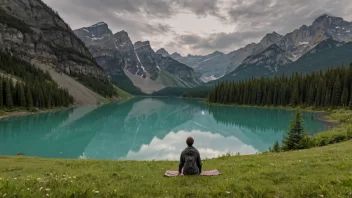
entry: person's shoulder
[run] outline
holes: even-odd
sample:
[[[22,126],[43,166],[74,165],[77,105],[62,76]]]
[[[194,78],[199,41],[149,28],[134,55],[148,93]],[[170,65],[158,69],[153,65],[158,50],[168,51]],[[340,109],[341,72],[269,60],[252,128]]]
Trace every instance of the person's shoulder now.
[[[192,148],[198,153],[199,153],[198,149],[194,147]]]

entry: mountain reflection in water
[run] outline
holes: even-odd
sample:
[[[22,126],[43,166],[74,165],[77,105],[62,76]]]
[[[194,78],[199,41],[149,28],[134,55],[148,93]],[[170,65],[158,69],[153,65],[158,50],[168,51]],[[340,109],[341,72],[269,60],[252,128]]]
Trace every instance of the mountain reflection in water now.
[[[52,158],[82,158],[136,160],[177,160],[185,145],[185,139],[189,136],[195,137],[195,146],[200,152],[202,158],[212,158],[227,153],[253,154],[259,152],[266,151],[277,140],[281,141],[295,112],[276,109],[251,108],[237,107],[210,106],[199,101],[173,98],[136,98],[123,103],[75,108],[68,110],[8,119],[0,121],[0,155],[16,155],[19,151],[28,156],[36,156]],[[305,126],[308,132],[312,134],[322,130],[326,127],[324,123],[318,120],[312,119],[313,113],[304,113],[303,117]]]

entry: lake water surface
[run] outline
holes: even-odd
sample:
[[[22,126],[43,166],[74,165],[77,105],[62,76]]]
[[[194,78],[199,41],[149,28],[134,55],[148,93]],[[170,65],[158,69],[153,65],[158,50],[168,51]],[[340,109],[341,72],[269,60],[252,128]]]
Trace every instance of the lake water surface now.
[[[195,141],[194,145],[200,152],[202,158],[213,158],[226,153],[254,154],[268,150],[276,140],[281,140],[296,112],[276,109],[250,108],[238,107],[210,106],[195,100],[186,100],[174,98],[136,98],[119,104],[109,104],[101,106],[81,107],[58,112],[32,115],[24,117],[13,118],[0,121],[0,155],[16,155],[19,151],[28,156],[35,156],[53,158],[79,158],[135,160],[177,160],[182,150],[186,147],[185,141],[188,136],[194,137]],[[304,125],[309,133],[312,134],[323,130],[327,127],[325,123],[314,118],[314,113],[303,113]]]

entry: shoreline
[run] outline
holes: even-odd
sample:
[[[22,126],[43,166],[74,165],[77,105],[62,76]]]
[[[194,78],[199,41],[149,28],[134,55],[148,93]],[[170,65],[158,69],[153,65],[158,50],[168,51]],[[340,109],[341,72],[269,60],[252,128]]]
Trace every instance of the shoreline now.
[[[0,114],[0,121],[10,118],[13,118],[26,116],[30,115],[46,113],[59,111],[66,110],[79,107],[92,106],[90,105],[72,105],[69,107],[63,107],[52,109],[39,109],[35,111],[31,112],[31,111],[20,109],[22,110],[14,111],[10,112],[12,111],[6,112],[7,111],[2,112],[5,114]],[[113,100],[109,102],[105,102],[98,105],[102,105],[112,103],[114,102],[121,103],[125,102],[133,98],[121,98],[117,100]]]
[[[10,118],[14,118],[26,116],[31,115],[46,113],[59,111],[66,110],[77,107],[75,106],[71,106],[73,107],[65,107],[54,109],[44,109],[31,112],[32,111],[25,111],[25,110],[9,112],[5,112],[5,114],[1,115],[0,116],[0,121]]]
[[[298,108],[283,106],[257,106],[243,105],[227,104],[209,103],[203,98],[191,98],[194,100],[198,100],[203,103],[210,106],[224,106],[235,107],[250,108],[273,109],[277,109],[291,111],[295,111],[300,110],[304,112],[313,112],[317,114],[314,118],[327,124],[331,126],[329,127],[334,127],[339,126],[342,124],[340,121],[336,120],[331,116],[334,112],[326,110],[318,109],[313,109],[310,107],[296,107]],[[10,118],[21,117],[31,115],[44,113],[60,111],[78,107],[82,107],[84,106],[79,106],[73,105],[73,106],[54,109],[48,109],[40,110],[32,112],[24,110],[9,112],[5,112],[5,114],[1,115],[0,116],[0,121],[6,119]],[[129,99],[124,99],[117,101],[113,101],[118,103],[127,101],[128,100],[132,98],[127,98]],[[150,98],[158,98],[153,96]],[[180,97],[179,99],[186,99],[181,97]],[[141,98],[145,98],[147,97],[143,97]]]
[[[259,106],[237,105],[229,105],[217,104],[207,103],[204,101],[198,101],[207,105],[216,106],[228,106],[235,107],[250,108],[273,109],[278,109],[290,111],[294,111],[299,110],[305,112],[312,112],[317,113],[311,118],[321,121],[325,125],[324,129],[316,133],[315,135],[322,135],[330,133],[331,131],[335,131],[335,129],[340,130],[346,128],[349,123],[347,123],[342,119],[335,114],[348,113],[352,114],[352,111],[343,109],[327,110],[314,110],[310,108],[303,108],[301,107],[297,108],[278,106],[279,107],[269,106]],[[74,106],[51,109],[45,109],[39,110],[32,112],[24,110],[15,111],[11,112],[5,112],[6,114],[0,116],[0,122],[9,118],[15,118],[20,117],[37,114],[48,113],[52,112],[63,111],[83,106],[78,106],[72,105]],[[117,102],[122,103],[127,100],[122,100]],[[265,151],[259,152],[260,153],[267,152]],[[214,159],[221,157],[222,156],[216,157]],[[249,155],[255,155],[254,153]],[[198,98],[194,100],[199,100]]]
[[[243,105],[227,104],[209,103],[203,100],[202,102],[205,104],[213,106],[222,106],[247,108],[251,108],[270,109],[277,109],[291,111],[296,111],[298,110],[304,112],[312,112],[317,114],[318,115],[313,118],[332,125],[333,126],[337,126],[343,124],[339,121],[334,119],[331,115],[334,113],[333,110],[315,109],[314,109],[311,107],[299,107],[293,108],[295,107],[281,106],[259,106]],[[340,109],[334,109],[337,110],[342,110]]]

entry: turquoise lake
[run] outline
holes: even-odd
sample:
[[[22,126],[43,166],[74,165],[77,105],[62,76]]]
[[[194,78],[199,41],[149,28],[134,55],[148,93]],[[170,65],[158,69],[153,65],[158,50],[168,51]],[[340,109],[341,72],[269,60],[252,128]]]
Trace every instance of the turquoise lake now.
[[[50,158],[77,158],[100,159],[129,160],[178,160],[181,152],[186,146],[185,141],[188,136],[194,137],[195,141],[194,145],[200,152],[202,158],[213,158],[226,153],[254,154],[268,150],[276,140],[281,140],[296,112],[277,109],[251,108],[240,107],[210,106],[199,101],[174,98],[137,98],[121,103],[116,103],[99,106],[80,107],[61,111],[0,120],[0,155],[15,155],[20,152],[27,156],[36,156]],[[304,113],[303,116],[305,129],[311,134],[324,130],[328,125],[324,122],[317,119],[314,113]]]

